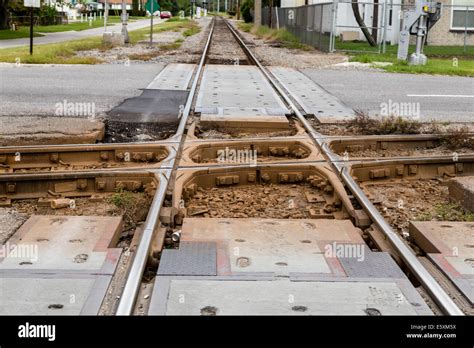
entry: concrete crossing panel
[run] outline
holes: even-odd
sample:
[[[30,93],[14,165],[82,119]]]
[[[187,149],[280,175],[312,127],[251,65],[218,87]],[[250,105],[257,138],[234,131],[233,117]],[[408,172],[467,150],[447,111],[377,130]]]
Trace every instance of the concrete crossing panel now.
[[[231,116],[236,115],[254,116],[265,115],[284,115],[289,113],[287,108],[257,67],[251,66],[206,65],[197,99],[195,111],[207,114],[215,114]]]
[[[173,279],[170,283],[165,314],[170,315],[368,315],[366,310],[371,309],[383,315],[418,315],[417,308],[410,303],[399,286],[394,282],[294,282],[286,280],[266,281],[241,281],[183,280]]]
[[[186,90],[188,87],[194,71],[196,66],[193,64],[189,64],[173,63],[167,65],[155,78],[147,87],[147,89],[170,90]]]
[[[291,68],[279,67],[269,67],[270,70],[278,80],[287,90],[293,94],[306,113],[315,115],[319,122],[324,123],[334,123],[347,121],[355,116],[354,111],[345,105],[334,96],[329,93],[319,86],[305,75],[297,70]]]

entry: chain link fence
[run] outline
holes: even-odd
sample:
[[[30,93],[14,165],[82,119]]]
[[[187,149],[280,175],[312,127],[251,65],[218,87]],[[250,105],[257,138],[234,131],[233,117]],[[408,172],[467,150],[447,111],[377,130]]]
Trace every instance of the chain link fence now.
[[[333,6],[332,2],[291,8],[279,8],[275,7],[270,9],[265,7],[262,11],[262,24],[277,29],[284,28],[300,39],[302,43],[315,47],[323,51],[329,52],[330,48],[332,28]]]
[[[287,8],[263,8],[262,13],[262,24],[276,29],[284,28],[297,37],[303,43],[327,52],[343,51],[356,52],[385,53],[388,45],[397,45],[403,11],[411,6],[411,4],[397,4],[389,0],[376,3],[370,0],[358,1],[359,11],[367,29],[375,39],[376,45],[370,46],[355,19],[353,11],[353,0],[337,0],[318,4]],[[448,46],[459,47],[459,53],[467,53],[474,45],[474,0],[472,0],[473,4],[468,6],[442,4],[440,20],[429,30],[426,44],[436,46]]]

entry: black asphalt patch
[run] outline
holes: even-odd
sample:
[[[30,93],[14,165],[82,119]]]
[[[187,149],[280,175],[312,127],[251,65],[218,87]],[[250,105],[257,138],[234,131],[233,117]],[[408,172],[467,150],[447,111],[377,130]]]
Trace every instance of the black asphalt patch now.
[[[107,118],[109,122],[132,123],[137,123],[141,124],[148,123],[168,125],[176,125],[180,122],[178,118],[180,105],[185,105],[189,91],[176,90],[162,90],[146,89],[140,96],[127,99],[109,112]]]

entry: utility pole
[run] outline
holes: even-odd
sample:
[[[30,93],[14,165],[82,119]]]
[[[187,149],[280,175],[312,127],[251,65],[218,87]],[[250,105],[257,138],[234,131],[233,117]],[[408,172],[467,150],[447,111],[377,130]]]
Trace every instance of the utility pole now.
[[[107,27],[108,11],[108,7],[107,0],[105,0],[104,7],[104,32],[107,32]]]
[[[33,7],[30,7],[30,47],[29,51],[30,55],[33,55],[33,24],[34,20],[33,11]]]
[[[127,24],[128,16],[126,8],[126,0],[122,0],[122,34],[124,38],[124,42],[127,43],[129,43],[129,37],[127,28]]]
[[[255,0],[254,7],[254,25],[258,27],[261,26],[262,8],[262,0]]]
[[[150,46],[152,46],[153,42],[153,16],[154,10],[153,6],[154,4],[154,0],[151,0],[150,3]]]

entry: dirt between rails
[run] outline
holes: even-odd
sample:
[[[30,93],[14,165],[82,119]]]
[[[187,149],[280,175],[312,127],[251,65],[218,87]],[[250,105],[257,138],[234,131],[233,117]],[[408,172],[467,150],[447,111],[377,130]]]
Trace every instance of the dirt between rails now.
[[[122,193],[111,194],[106,197],[92,201],[86,197],[78,197],[74,198],[75,204],[75,209],[69,208],[54,209],[47,205],[39,205],[36,199],[13,200],[11,209],[26,216],[37,215],[79,216],[123,216],[124,222],[124,231],[130,231],[132,237],[134,228],[141,222],[145,220],[151,201],[151,197],[139,192],[128,192]],[[122,237],[129,237],[128,233]]]
[[[172,125],[156,125],[152,123],[135,123],[117,122],[106,120],[105,123],[105,135],[102,143],[128,143],[139,142],[156,141],[168,139],[176,133],[178,126]]]
[[[368,149],[357,151],[347,151],[350,157],[366,158],[367,157],[401,157],[420,156],[424,156],[428,155],[432,156],[453,155],[453,153],[462,154],[474,154],[474,150],[467,148],[461,148],[451,149],[444,145],[443,145],[432,148],[421,147],[417,147],[410,149],[386,149],[388,150],[376,149],[377,150]],[[341,155],[343,153],[338,153]]]
[[[386,135],[389,133],[377,133],[375,129],[370,129],[370,131],[363,131],[359,128],[364,126],[362,125],[354,125],[349,122],[344,122],[333,124],[323,124],[316,120],[314,116],[309,116],[305,118],[317,132],[327,136],[356,136],[379,135]],[[411,129],[414,131],[406,132],[401,131],[394,133],[390,133],[390,135],[408,135],[431,134],[446,134],[450,129],[455,128],[466,127],[470,133],[474,133],[474,123],[450,123],[442,124],[430,122],[424,123],[412,122],[413,127]]]
[[[187,216],[221,218],[268,218],[291,219],[316,218],[343,218],[341,207],[327,202],[327,197],[318,190],[306,184],[292,184],[246,185],[235,187],[209,188],[198,188],[196,195],[186,202]],[[308,195],[314,195],[318,197],[314,203],[309,203]]]
[[[238,65],[247,62],[247,57],[244,52],[223,20],[216,19],[214,32],[208,54],[207,61],[211,63],[224,64],[234,64]]]
[[[250,130],[235,128],[207,128],[200,127],[198,122],[194,132],[195,136],[201,139],[230,139],[251,138],[274,137],[282,137],[293,136],[297,134],[298,130],[295,124],[297,121],[290,117],[289,120],[289,130],[264,130],[256,128],[254,130]]]
[[[288,67],[297,69],[304,68],[325,68],[332,65],[349,61],[348,57],[340,54],[326,53],[320,51],[316,49],[311,49],[307,50],[281,47],[278,43],[270,40],[261,39],[253,34],[239,30],[238,22],[235,20],[229,20],[234,29],[236,29],[245,42],[251,46],[250,48],[252,52],[263,65]]]
[[[422,221],[474,221],[474,214],[466,211],[455,203],[450,200],[447,184],[448,180],[440,179],[417,179],[415,180],[403,180],[391,182],[379,183],[361,183],[360,186],[388,223],[401,235],[405,237],[409,237],[409,220]]]

